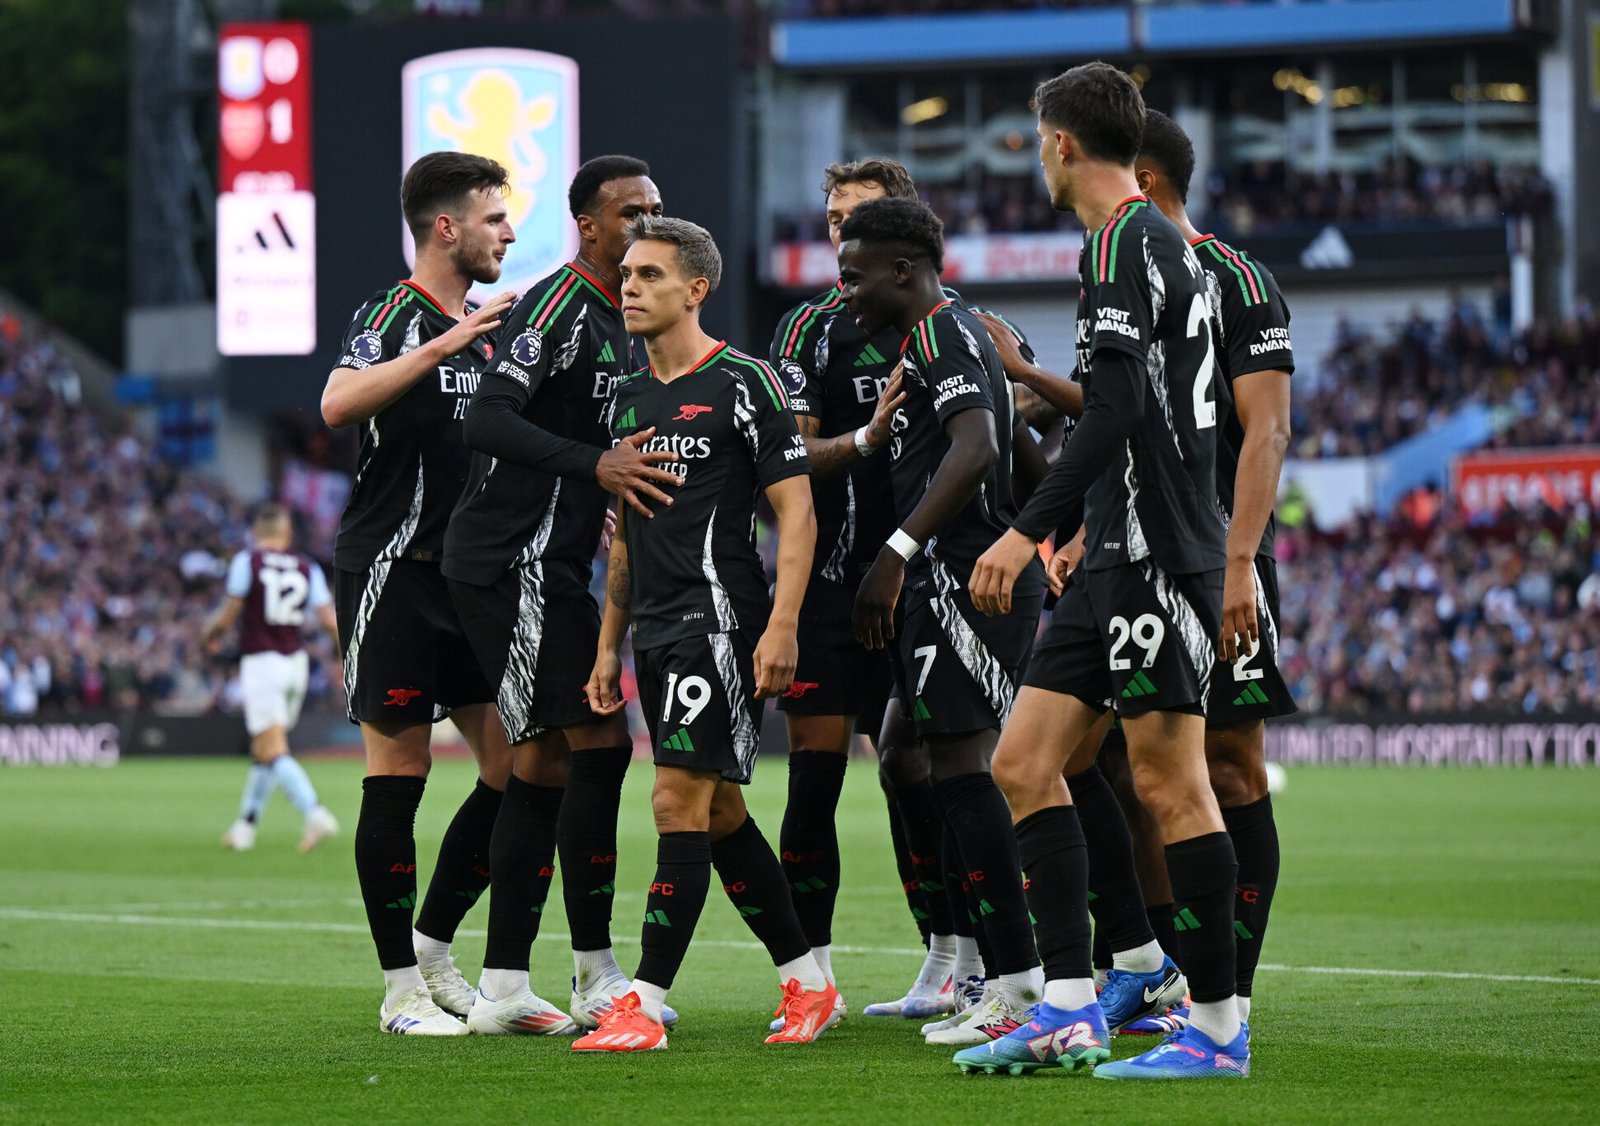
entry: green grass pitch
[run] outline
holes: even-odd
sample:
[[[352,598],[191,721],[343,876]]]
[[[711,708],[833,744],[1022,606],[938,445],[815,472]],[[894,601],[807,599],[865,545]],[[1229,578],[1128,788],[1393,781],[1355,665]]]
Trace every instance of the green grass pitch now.
[[[1056,1071],[1028,1078],[964,1077],[907,1022],[853,1017],[812,1046],[774,1048],[760,1043],[779,992],[770,965],[716,891],[672,997],[683,1018],[667,1052],[604,1058],[574,1057],[565,1038],[406,1039],[377,1032],[380,984],[349,857],[361,765],[351,760],[310,760],[307,767],[347,833],[307,857],[294,852],[299,818],[275,795],[254,852],[226,854],[216,840],[233,816],[245,767],[237,760],[136,760],[110,770],[5,769],[0,782],[0,1122],[663,1121],[711,1122],[1180,1121],[1187,1123],[1576,1121],[1588,1118],[1600,1093],[1593,1048],[1600,992],[1600,771],[1295,770],[1278,806],[1285,864],[1254,1013],[1254,1077],[1243,1083],[1129,1086]],[[851,1009],[898,995],[918,967],[917,944],[889,861],[883,803],[869,766],[852,768],[840,816],[845,873],[836,926],[835,970]],[[616,931],[623,968],[631,970],[654,847],[648,808],[649,765],[635,764],[625,801]],[[471,765],[457,758],[436,765],[418,824],[424,882],[443,827],[471,782]],[[570,967],[557,891],[534,955],[534,989],[564,1006]],[[760,764],[750,802],[770,839],[780,824],[785,766],[772,757]],[[456,940],[460,964],[475,979],[486,912],[480,902]],[[1152,1041],[1125,1037],[1114,1046],[1117,1059]]]

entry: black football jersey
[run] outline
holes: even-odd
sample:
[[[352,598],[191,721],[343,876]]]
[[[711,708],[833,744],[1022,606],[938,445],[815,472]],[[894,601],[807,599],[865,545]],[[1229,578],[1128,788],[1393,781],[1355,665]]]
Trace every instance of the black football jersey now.
[[[909,607],[933,595],[931,557],[946,563],[949,572],[965,583],[978,557],[1004,533],[1017,514],[1011,475],[1012,402],[999,357],[981,322],[972,313],[947,299],[926,315],[903,341],[899,355],[905,362],[906,401],[897,409],[888,446],[897,522],[903,522],[919,504],[932,477],[951,447],[943,426],[949,418],[965,410],[980,409],[993,414],[999,456],[993,468],[968,503],[931,537],[924,550],[908,561],[905,586]],[[1042,573],[1029,572],[1025,582],[1042,581]],[[873,544],[874,556],[883,545]]]
[[[1238,463],[1245,433],[1233,408],[1233,383],[1241,376],[1274,369],[1293,374],[1294,360],[1289,331],[1290,312],[1273,274],[1245,253],[1207,234],[1192,245],[1206,275],[1220,335],[1218,398],[1228,404],[1218,435],[1216,477],[1218,498],[1225,520],[1231,520]],[[1257,554],[1269,558],[1274,555],[1275,518],[1269,518]]]
[[[838,286],[799,305],[781,319],[770,349],[771,363],[782,380],[794,413],[817,417],[822,438],[853,432],[871,422],[877,400],[900,356],[902,338],[892,326],[869,338],[849,311]],[[855,586],[898,523],[890,480],[889,458],[882,452],[853,463],[846,471],[812,481],[818,531],[812,581],[819,579]],[[1024,335],[1007,322],[1025,358],[1032,360],[1033,353]],[[957,292],[946,287],[944,295],[959,307],[967,307]]]
[[[615,385],[629,369],[629,340],[616,298],[578,267],[568,264],[528,290],[503,322],[493,360],[478,387],[477,400],[497,396],[529,422],[550,434],[603,449],[612,445],[606,422]],[[562,476],[473,452],[467,483],[446,534],[444,571],[449,577],[476,584],[491,584],[511,566],[543,559],[592,559],[603,527],[607,495],[595,481]]]
[[[1145,364],[1146,380],[1142,420],[1085,495],[1083,519],[1087,528],[1085,566],[1094,571],[1149,558],[1171,574],[1195,573],[1225,566],[1224,529],[1216,500],[1217,422],[1215,338],[1208,284],[1191,247],[1151,202],[1142,196],[1123,202],[1103,228],[1087,233],[1080,259],[1081,287],[1077,323],[1078,369],[1087,400],[1093,393],[1095,357],[1110,349],[1128,353]]]
[[[811,470],[785,391],[770,366],[721,343],[692,370],[665,384],[648,367],[621,380],[612,405],[611,429],[615,440],[652,427],[656,430],[645,449],[675,451],[680,460],[665,465],[683,478],[670,505],[653,505],[653,520],[627,512],[624,523],[632,581],[630,606],[636,651],[699,635],[738,630],[757,634],[765,628],[770,608],[767,575],[754,543],[757,493],[773,484]]]
[[[361,440],[354,483],[335,541],[334,566],[357,573],[380,561],[404,559],[437,564],[442,558],[445,527],[466,482],[469,456],[461,436],[462,418],[490,358],[491,346],[482,338],[437,366],[388,406],[361,425]],[[337,367],[359,370],[390,361],[449,331],[458,321],[415,283],[405,281],[367,301],[358,309],[344,338]]]

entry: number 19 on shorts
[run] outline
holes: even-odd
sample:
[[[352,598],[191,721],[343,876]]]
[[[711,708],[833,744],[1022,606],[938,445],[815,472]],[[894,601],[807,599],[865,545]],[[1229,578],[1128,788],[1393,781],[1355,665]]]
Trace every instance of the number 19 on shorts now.
[[[675,723],[679,727],[689,726],[703,711],[711,699],[711,688],[706,678],[697,674],[681,678],[675,671],[668,676],[665,688],[662,722],[669,725]],[[673,709],[679,703],[686,709],[682,717],[675,721],[671,718]]]

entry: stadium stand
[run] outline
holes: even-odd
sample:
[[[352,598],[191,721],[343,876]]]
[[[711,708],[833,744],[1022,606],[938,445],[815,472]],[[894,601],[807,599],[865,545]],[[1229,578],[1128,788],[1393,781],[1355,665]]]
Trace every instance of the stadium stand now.
[[[172,465],[147,438],[100,417],[84,405],[79,375],[55,342],[9,317],[0,322],[0,507],[7,533],[0,547],[0,711],[13,715],[116,709],[153,709],[186,715],[237,707],[234,661],[201,651],[200,624],[218,602],[227,560],[245,541],[248,505],[206,478]],[[331,654],[321,642],[308,706],[326,705],[338,690],[325,676]]]
[[[1592,710],[1600,701],[1600,562],[1591,514],[1583,505],[1564,518],[1552,512],[1477,526],[1437,504],[1431,521],[1421,527],[1403,513],[1388,521],[1366,516],[1331,534],[1288,528],[1278,538],[1283,605],[1281,666],[1300,707],[1306,712],[1333,714],[1428,712],[1526,713]]]
[[[1416,313],[1381,336],[1342,322],[1334,350],[1318,365],[1314,391],[1295,401],[1293,455],[1302,458],[1364,456],[1378,453],[1435,425],[1471,401],[1500,410],[1505,423],[1488,443],[1491,448],[1546,447],[1600,443],[1600,391],[1594,374],[1600,365],[1600,322],[1586,302],[1571,319],[1534,324],[1527,332],[1512,336],[1506,302],[1500,301],[1487,313],[1458,300],[1445,322],[1433,322]]]

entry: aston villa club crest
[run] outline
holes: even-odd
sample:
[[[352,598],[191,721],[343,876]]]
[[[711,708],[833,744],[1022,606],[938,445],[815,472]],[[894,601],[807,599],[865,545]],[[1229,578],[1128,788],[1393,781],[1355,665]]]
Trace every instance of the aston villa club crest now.
[[[577,233],[567,209],[566,190],[579,164],[578,67],[573,59],[545,52],[506,48],[484,48],[437,53],[409,61],[403,68],[403,169],[427,153],[452,150],[479,154],[497,161],[509,171],[508,217],[517,239],[508,249],[498,282],[473,289],[472,300],[480,301],[505,290],[522,291],[572,258],[578,247]],[[414,244],[402,225],[406,262],[414,265]]]

